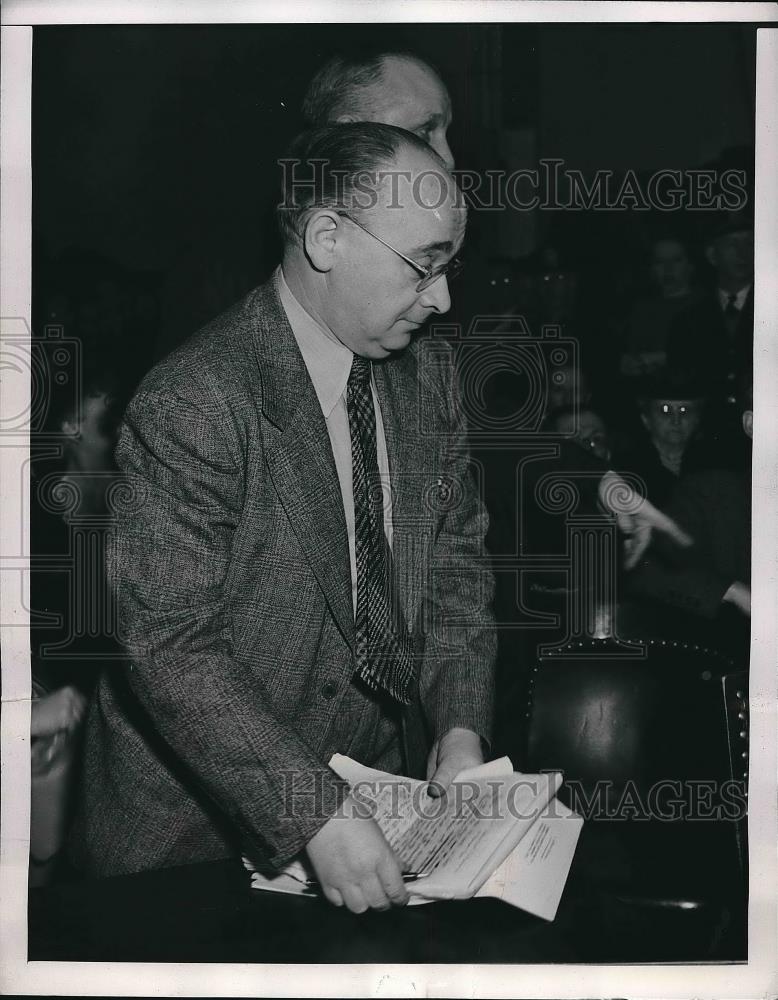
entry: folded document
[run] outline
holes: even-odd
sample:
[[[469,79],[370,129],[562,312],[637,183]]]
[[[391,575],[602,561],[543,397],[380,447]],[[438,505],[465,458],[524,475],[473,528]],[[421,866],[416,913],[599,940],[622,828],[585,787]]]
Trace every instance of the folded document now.
[[[353,798],[365,804],[397,856],[403,871],[426,874],[406,886],[413,902],[493,896],[547,920],[554,919],[571,864],[583,820],[555,798],[562,779],[558,771],[532,776],[514,772],[507,757],[461,772],[445,797],[437,800],[426,793],[428,783],[371,769],[337,753],[330,761],[330,767],[351,784]],[[312,871],[297,859],[276,876],[269,877],[252,869],[252,887],[262,890],[311,895]]]

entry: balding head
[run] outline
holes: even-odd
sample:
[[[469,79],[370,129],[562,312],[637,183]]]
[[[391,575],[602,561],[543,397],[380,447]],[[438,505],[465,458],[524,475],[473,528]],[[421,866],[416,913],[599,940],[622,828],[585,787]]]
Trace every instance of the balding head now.
[[[454,180],[436,152],[412,133],[379,123],[348,123],[316,129],[298,138],[293,157],[284,162],[295,170],[285,172],[285,198],[280,214],[285,241],[283,272],[296,298],[318,322],[353,352],[378,360],[406,347],[414,334],[432,315],[446,312],[450,306],[447,275],[457,267],[455,259],[464,239],[467,210]]]
[[[303,111],[310,124],[317,125],[364,121],[396,125],[419,136],[439,154],[449,169],[453,168],[453,158],[445,136],[451,121],[451,107],[447,90],[435,70],[424,61],[408,53],[380,53],[355,59],[337,57],[329,61],[312,80],[303,103]]]

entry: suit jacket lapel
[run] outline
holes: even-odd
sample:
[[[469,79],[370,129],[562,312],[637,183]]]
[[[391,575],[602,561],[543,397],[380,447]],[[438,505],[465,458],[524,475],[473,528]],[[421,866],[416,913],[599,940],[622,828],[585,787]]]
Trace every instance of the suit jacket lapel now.
[[[339,481],[323,414],[300,351],[272,283],[258,290],[256,303],[255,344],[262,385],[262,411],[269,423],[264,432],[265,459],[276,490],[341,632],[353,647],[354,640],[353,604],[347,533]]]

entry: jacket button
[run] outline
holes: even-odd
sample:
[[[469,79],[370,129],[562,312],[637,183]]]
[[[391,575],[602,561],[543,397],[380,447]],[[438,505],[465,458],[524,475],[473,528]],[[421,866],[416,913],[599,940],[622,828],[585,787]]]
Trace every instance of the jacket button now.
[[[321,695],[326,699],[332,699],[335,695],[337,690],[335,685],[331,682],[327,682],[321,686]]]

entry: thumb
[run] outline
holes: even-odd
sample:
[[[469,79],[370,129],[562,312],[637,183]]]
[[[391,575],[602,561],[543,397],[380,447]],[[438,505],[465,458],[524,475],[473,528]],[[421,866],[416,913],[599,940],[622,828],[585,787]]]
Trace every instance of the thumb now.
[[[448,760],[444,759],[438,766],[428,786],[428,793],[434,797],[442,797],[450,787],[461,766],[454,760]]]

